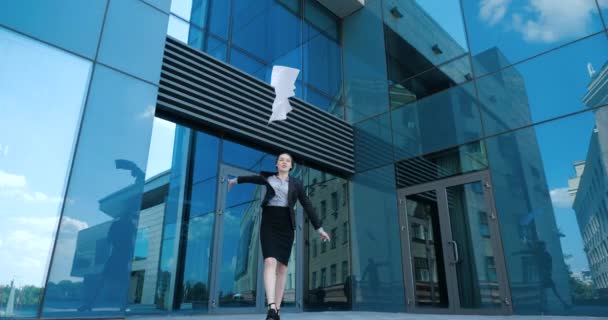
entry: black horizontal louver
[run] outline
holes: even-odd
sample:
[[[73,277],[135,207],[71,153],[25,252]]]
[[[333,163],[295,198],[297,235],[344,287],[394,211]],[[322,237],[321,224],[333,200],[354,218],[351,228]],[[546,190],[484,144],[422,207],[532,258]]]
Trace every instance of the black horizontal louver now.
[[[157,113],[197,124],[210,129],[222,131],[277,150],[285,150],[297,157],[339,173],[346,174],[354,174],[353,130],[350,124],[297,98],[290,99],[294,108],[287,121],[278,121],[268,124],[274,98],[274,89],[268,84],[204,53],[188,46],[168,36],[166,43],[157,103]]]

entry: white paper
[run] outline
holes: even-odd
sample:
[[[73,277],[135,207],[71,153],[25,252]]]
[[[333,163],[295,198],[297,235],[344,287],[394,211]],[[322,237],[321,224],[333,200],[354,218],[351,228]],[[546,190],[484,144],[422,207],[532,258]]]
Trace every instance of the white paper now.
[[[268,123],[279,120],[286,120],[288,112],[292,111],[292,107],[289,102],[288,98],[295,95],[295,82],[299,74],[300,70],[293,68],[282,66],[274,66],[272,71],[271,80],[271,86],[274,87],[276,96],[272,108],[272,114]]]

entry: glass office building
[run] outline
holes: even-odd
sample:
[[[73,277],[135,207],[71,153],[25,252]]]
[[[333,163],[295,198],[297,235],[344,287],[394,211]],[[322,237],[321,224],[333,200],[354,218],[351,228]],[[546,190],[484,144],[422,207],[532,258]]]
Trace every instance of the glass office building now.
[[[303,180],[306,190],[333,241],[322,243],[298,206],[296,236],[287,276],[283,312],[362,310],[412,313],[566,315],[607,316],[608,307],[608,2],[603,0],[532,1],[442,0],[71,0],[41,1],[0,1],[0,318],[69,318],[172,314],[259,313],[265,309],[259,237],[261,187],[244,184],[226,192],[226,178],[273,169],[277,153],[290,151],[297,160],[291,175]],[[274,64],[301,69],[288,121],[268,124],[274,93],[269,81]]]

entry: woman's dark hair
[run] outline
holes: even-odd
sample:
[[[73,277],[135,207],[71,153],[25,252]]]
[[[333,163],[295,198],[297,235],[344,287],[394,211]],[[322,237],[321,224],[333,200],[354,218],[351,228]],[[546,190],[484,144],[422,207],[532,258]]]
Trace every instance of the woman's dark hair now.
[[[290,172],[293,168],[294,162],[293,156],[290,153],[286,152],[280,152],[277,156],[275,162],[275,164],[279,162],[278,161],[281,155],[288,155],[290,158],[292,163],[292,167],[290,168]]]

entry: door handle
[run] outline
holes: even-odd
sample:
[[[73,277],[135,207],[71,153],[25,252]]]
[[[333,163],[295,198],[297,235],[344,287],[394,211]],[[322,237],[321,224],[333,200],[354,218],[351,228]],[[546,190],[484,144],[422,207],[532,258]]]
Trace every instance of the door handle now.
[[[453,248],[454,256],[454,263],[458,263],[460,260],[459,255],[458,244],[454,241],[452,240],[448,242],[448,243],[452,244]]]

